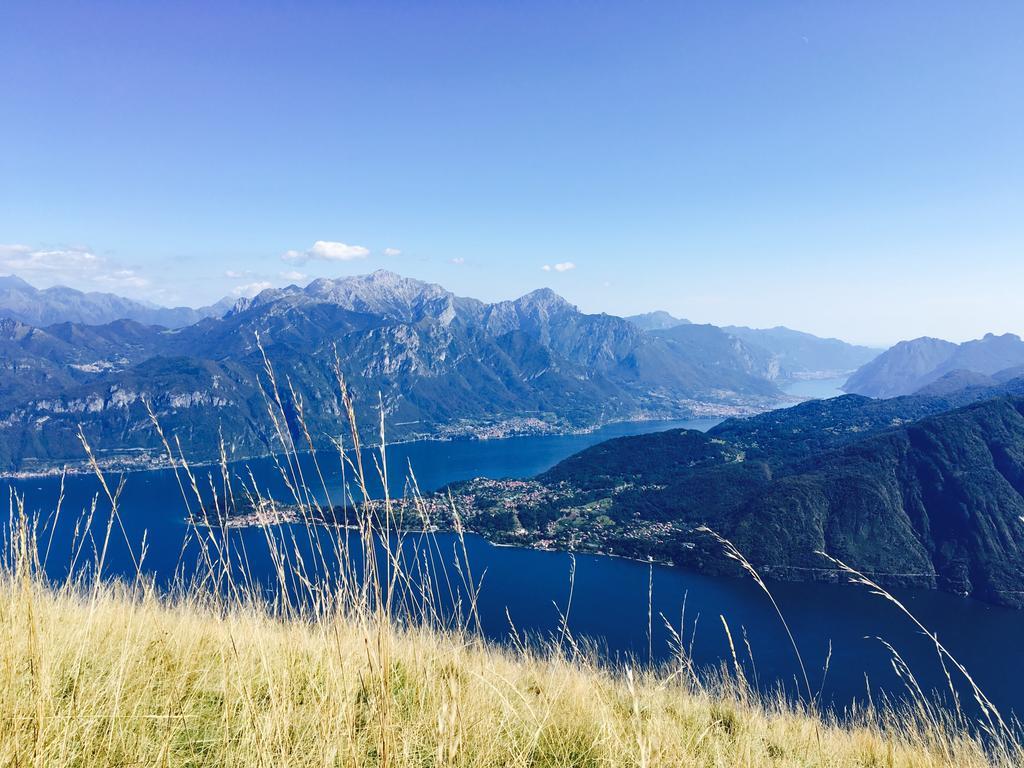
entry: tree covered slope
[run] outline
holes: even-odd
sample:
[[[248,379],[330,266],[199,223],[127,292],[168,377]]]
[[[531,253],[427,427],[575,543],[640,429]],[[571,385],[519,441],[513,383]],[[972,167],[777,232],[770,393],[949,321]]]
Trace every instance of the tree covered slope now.
[[[502,540],[654,558],[711,571],[731,569],[712,539],[694,529],[706,524],[731,540],[767,575],[792,580],[833,579],[838,574],[816,551],[827,552],[887,583],[939,588],[1017,607],[1024,604],[1024,398],[1004,395],[961,406],[956,398],[902,398],[885,402],[856,397],[817,401],[743,420],[733,419],[706,433],[680,430],[609,440],[569,458],[530,482],[473,481],[455,487],[469,525]],[[967,392],[962,399],[970,402],[980,394]]]

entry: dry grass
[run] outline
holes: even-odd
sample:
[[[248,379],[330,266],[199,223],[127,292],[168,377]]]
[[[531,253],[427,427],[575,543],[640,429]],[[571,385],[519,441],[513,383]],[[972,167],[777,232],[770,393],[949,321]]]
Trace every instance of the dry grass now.
[[[6,573],[0,585],[0,766],[444,766],[980,766],[989,764],[977,742],[909,717],[873,713],[883,721],[842,727],[777,703],[768,705],[723,684],[704,691],[682,677],[650,670],[614,674],[579,658],[495,649],[464,634],[388,625],[388,686],[380,686],[379,627],[343,615],[314,621],[274,619],[261,610],[196,597],[171,600],[123,587],[55,591],[26,576]]]

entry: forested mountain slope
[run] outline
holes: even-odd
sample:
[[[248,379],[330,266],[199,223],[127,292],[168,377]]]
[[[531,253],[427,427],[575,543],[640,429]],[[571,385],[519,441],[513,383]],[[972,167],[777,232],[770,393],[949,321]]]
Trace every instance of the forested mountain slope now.
[[[695,529],[706,524],[734,542],[767,576],[796,580],[835,579],[836,571],[815,552],[825,551],[887,583],[939,588],[1013,606],[1024,605],[1024,398],[1003,394],[951,410],[958,398],[902,398],[884,402],[848,396],[726,422],[707,433],[678,430],[606,441],[565,460],[532,481],[474,481],[454,487],[455,497],[468,525],[500,540],[655,558],[714,572],[733,569],[715,542]],[[967,392],[960,397],[969,402],[981,394]]]

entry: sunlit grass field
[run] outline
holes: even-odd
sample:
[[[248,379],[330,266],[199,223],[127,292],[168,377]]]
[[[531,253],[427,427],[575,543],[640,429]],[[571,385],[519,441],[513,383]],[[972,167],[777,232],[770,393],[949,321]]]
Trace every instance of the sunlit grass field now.
[[[54,591],[27,573],[6,572],[0,584],[0,766],[977,766],[1013,762],[1011,753],[985,755],[980,744],[947,724],[920,718],[918,712],[865,712],[845,726],[780,701],[762,701],[733,679],[698,682],[681,668],[605,670],[579,654],[491,648],[465,632],[401,626],[369,616],[341,615],[313,619],[272,617],[258,607],[234,606],[197,595],[166,599],[119,586]]]

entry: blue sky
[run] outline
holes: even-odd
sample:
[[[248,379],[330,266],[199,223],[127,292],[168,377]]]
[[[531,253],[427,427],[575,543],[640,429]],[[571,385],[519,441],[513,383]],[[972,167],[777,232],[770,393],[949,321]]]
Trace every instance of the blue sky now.
[[[0,8],[0,273],[14,271],[32,282],[109,290],[162,303],[202,303],[259,286],[388,268],[485,299],[501,299],[547,284],[586,310],[628,313],[662,308],[701,322],[788,326],[877,344],[925,334],[960,340],[991,331],[1024,331],[1024,3],[851,2],[183,3],[6,3]]]

